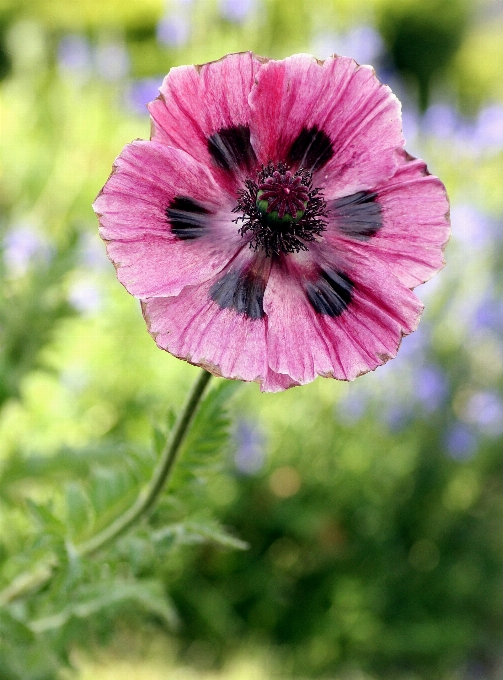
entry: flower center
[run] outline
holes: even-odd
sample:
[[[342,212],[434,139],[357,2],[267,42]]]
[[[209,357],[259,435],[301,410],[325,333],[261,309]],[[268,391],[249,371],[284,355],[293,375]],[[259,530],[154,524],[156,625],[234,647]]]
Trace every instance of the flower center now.
[[[276,165],[270,163],[258,173],[256,181],[246,180],[244,189],[239,192],[238,202],[233,211],[242,214],[234,221],[243,223],[239,231],[242,236],[251,233],[250,247],[256,250],[262,250],[269,256],[309,250],[306,242],[313,241],[326,227],[327,206],[318,188],[312,188],[312,174],[303,168],[292,174],[283,162]]]
[[[309,197],[309,187],[302,183],[302,176],[292,174],[289,170],[282,174],[276,169],[271,176],[266,178],[264,182],[258,185],[256,205],[266,222],[272,226],[285,225],[292,222],[297,223],[305,213]]]

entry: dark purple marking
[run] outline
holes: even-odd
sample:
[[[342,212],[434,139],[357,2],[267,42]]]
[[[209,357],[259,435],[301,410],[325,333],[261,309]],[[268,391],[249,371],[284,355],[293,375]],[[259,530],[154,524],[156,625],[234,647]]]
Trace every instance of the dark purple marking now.
[[[223,128],[211,135],[208,139],[208,150],[215,164],[224,170],[230,172],[239,169],[253,170],[257,164],[256,156],[250,140],[250,130],[248,126],[244,125],[232,126],[234,127]]]
[[[193,240],[203,235],[208,225],[208,215],[211,213],[203,205],[188,197],[178,196],[172,200],[170,204],[166,209],[166,216],[170,224],[173,235],[182,240]]]
[[[262,276],[251,271],[246,272],[231,270],[211,286],[209,293],[212,300],[218,304],[222,309],[234,309],[238,314],[242,314],[252,319],[260,319],[264,317],[263,300],[266,283]]]
[[[382,209],[380,205],[377,201],[377,192],[362,191],[334,201],[329,204],[330,211],[337,228],[344,235],[357,240],[365,241],[375,236],[382,226]]]
[[[348,308],[351,303],[353,298],[354,284],[350,278],[345,274],[341,272],[335,272],[329,268],[321,270],[319,278],[314,282],[308,282],[305,288],[308,299],[315,312],[332,317],[338,317]]]
[[[326,164],[332,157],[334,153],[333,145],[328,135],[316,126],[309,128],[303,128],[291,147],[287,157],[287,161],[290,166],[300,167],[313,172],[318,170]]]

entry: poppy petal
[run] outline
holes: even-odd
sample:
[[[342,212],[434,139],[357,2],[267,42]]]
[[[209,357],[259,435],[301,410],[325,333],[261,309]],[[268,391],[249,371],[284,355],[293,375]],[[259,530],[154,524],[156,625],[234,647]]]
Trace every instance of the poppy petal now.
[[[118,278],[130,293],[138,297],[147,297],[177,294],[184,286],[198,283],[208,279],[223,268],[244,243],[233,220],[230,203],[226,202],[221,190],[208,170],[183,151],[152,142],[136,141],[126,147],[116,161],[112,175],[93,205],[100,218],[100,234],[106,242],[109,256],[116,266]]]
[[[228,55],[219,60],[199,66],[182,66],[171,69],[161,86],[159,98],[148,105],[152,120],[152,140],[182,149],[210,168],[229,191],[234,187],[234,175],[241,176],[255,167],[257,163],[250,137],[251,108],[247,102],[255,77],[265,60],[249,52]]]
[[[315,185],[323,187],[325,197],[331,199],[346,196],[370,187],[377,182],[392,176],[398,164],[396,149],[404,144],[401,128],[400,104],[389,88],[380,82],[371,67],[358,65],[352,58],[334,56],[322,62],[307,54],[298,54],[281,61],[269,61],[258,71],[250,99],[253,114],[251,126],[253,143],[261,163],[286,160],[292,166],[303,167],[313,172]]]

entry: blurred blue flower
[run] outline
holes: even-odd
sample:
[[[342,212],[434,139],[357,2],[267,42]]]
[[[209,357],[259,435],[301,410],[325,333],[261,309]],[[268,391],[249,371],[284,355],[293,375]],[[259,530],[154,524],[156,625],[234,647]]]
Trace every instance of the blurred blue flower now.
[[[473,432],[464,424],[457,422],[450,427],[446,433],[444,442],[448,454],[456,460],[467,460],[473,456],[476,451],[477,445],[477,438]]]
[[[426,321],[422,321],[416,331],[408,335],[403,338],[397,358],[401,356],[403,360],[414,360],[414,363],[420,363],[422,356],[429,346],[431,339],[431,329]],[[393,362],[387,362],[391,364]]]
[[[90,75],[92,68],[92,56],[90,44],[84,36],[78,34],[66,35],[60,40],[57,51],[57,61],[59,69],[62,73],[78,77],[85,80]]]
[[[220,0],[219,7],[221,16],[229,21],[236,23],[241,23],[246,20],[255,8],[256,4],[256,0]]]
[[[493,226],[490,219],[483,213],[474,206],[470,204],[458,204],[451,207],[451,221],[454,238],[472,247],[482,247],[491,243],[493,236]]]
[[[421,122],[421,125],[424,131],[442,139],[452,137],[458,125],[458,115],[456,109],[450,105],[442,103],[434,103],[426,111]]]
[[[481,149],[491,151],[493,154],[499,152],[503,147],[503,104],[499,103],[495,103],[481,109],[478,116],[475,126],[474,135],[476,143]]]
[[[402,126],[403,132],[408,148],[415,142],[418,136],[419,128],[420,126],[419,117],[416,111],[411,107],[406,107],[402,112]]]
[[[236,468],[240,473],[248,475],[253,475],[259,472],[265,461],[265,453],[264,449],[265,443],[263,434],[256,425],[244,420],[240,420],[237,425],[236,434],[237,449],[234,456],[234,461]]]
[[[448,381],[444,372],[438,367],[434,365],[428,365],[423,367],[416,373],[415,380],[415,395],[424,410],[428,413],[435,411],[441,406],[448,394]]]
[[[188,42],[190,35],[190,23],[188,17],[181,13],[172,13],[162,18],[157,25],[156,32],[156,36],[159,43],[171,47],[180,47],[184,45]]]
[[[93,281],[81,280],[71,286],[68,296],[68,300],[77,311],[85,315],[89,315],[98,311],[101,307],[102,299],[101,293],[98,287]]]
[[[413,416],[411,408],[409,404],[402,400],[401,402],[391,403],[386,406],[382,409],[382,416],[390,431],[394,432],[398,432],[406,427],[410,422]]]
[[[473,315],[472,326],[474,330],[489,330],[502,333],[503,331],[503,299],[490,296],[482,300],[476,309]]]
[[[342,400],[337,404],[336,411],[336,417],[345,424],[351,425],[359,421],[365,414],[368,403],[368,395],[361,389],[348,385],[346,394]]]
[[[500,396],[496,391],[485,390],[476,392],[470,397],[466,406],[465,413],[466,420],[478,428],[483,433],[490,436],[497,436],[503,434],[503,402]]]
[[[347,32],[339,34],[335,32],[325,31],[316,35],[312,43],[312,50],[316,55],[324,59],[335,53],[342,56],[347,56],[351,57],[361,64],[370,64],[374,65],[378,62],[384,51],[384,46],[382,38],[376,29],[369,25],[361,25],[353,28]]]
[[[79,247],[79,262],[88,270],[100,271],[109,270],[110,266],[110,262],[103,247],[103,244],[97,233],[84,232],[80,238]]]
[[[49,262],[51,256],[52,250],[48,243],[39,233],[29,226],[19,226],[12,229],[5,234],[2,245],[4,263],[9,274],[15,276],[20,276],[24,275],[35,261],[44,262]]]
[[[131,110],[140,115],[148,116],[148,111],[146,107],[147,103],[157,98],[159,94],[159,88],[162,82],[162,76],[158,78],[146,78],[133,81],[127,87],[125,95],[125,103]]]
[[[104,79],[111,82],[121,80],[129,73],[130,67],[130,60],[126,45],[122,42],[116,41],[98,45],[95,52],[95,62],[98,75]]]

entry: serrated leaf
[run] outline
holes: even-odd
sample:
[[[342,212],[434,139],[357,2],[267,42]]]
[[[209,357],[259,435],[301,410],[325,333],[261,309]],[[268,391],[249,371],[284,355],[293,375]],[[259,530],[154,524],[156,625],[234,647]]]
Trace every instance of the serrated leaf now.
[[[31,515],[39,525],[42,530],[46,533],[53,534],[64,537],[66,530],[64,525],[52,512],[48,505],[39,504],[31,499],[27,498],[26,503]]]
[[[34,640],[34,635],[31,629],[27,625],[12,614],[10,608],[6,607],[2,607],[0,610],[0,637],[7,640],[10,640],[12,644],[31,644]]]
[[[93,521],[92,514],[92,506],[88,496],[80,484],[73,482],[66,485],[65,501],[66,499],[66,520],[69,526],[72,535],[77,535],[90,527]]]
[[[112,442],[104,441],[94,445],[80,449],[63,448],[52,456],[31,454],[27,456],[22,456],[17,453],[3,462],[0,478],[0,489],[5,490],[18,482],[33,478],[39,483],[48,483],[52,485],[66,479],[86,479],[89,475],[91,470],[98,465],[110,467],[123,465],[128,456],[137,459],[147,455],[152,458],[147,452]]]
[[[226,408],[227,402],[241,384],[234,381],[221,381],[205,398],[195,418],[194,422],[183,446],[181,457],[173,478],[172,488],[176,488],[187,482],[188,478],[205,476],[215,469],[218,458],[228,441],[230,421]]]
[[[186,522],[174,523],[152,533],[152,540],[158,543],[162,543],[166,547],[170,547],[174,544],[190,544],[206,542],[213,542],[222,546],[242,550],[246,550],[250,547],[247,543],[231,535],[217,521],[195,522],[188,521]]]
[[[29,625],[30,630],[38,634],[64,626],[73,618],[83,619],[88,618],[110,607],[130,601],[135,602],[148,612],[161,618],[171,628],[176,628],[178,624],[178,617],[173,605],[165,593],[161,583],[155,580],[132,582],[116,581],[95,584],[78,589],[74,594],[74,601],[62,610],[54,614],[32,621]]]

